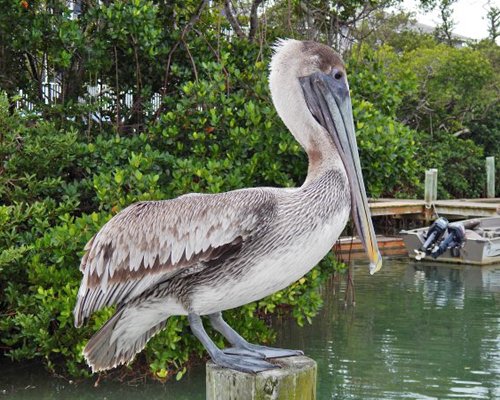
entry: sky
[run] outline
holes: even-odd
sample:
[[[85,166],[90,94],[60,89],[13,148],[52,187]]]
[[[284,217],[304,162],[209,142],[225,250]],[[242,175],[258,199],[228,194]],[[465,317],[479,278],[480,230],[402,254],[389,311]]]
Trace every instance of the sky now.
[[[486,16],[488,5],[500,7],[500,0],[487,1],[485,0],[457,0],[453,7],[453,19],[456,24],[454,29],[454,33],[474,39],[483,39],[488,37]],[[410,11],[418,11],[416,17],[417,21],[429,25],[434,26],[440,23],[439,12],[438,10],[428,13],[419,12],[418,6],[419,2],[415,0],[404,0],[403,5],[403,9]]]

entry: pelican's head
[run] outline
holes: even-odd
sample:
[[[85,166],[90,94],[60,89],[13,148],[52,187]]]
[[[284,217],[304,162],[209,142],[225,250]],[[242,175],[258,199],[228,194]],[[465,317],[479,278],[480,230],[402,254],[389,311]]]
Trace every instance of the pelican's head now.
[[[345,67],[341,57],[328,46],[309,41],[303,42],[295,40],[282,40],[275,45],[275,53],[271,61],[270,84],[272,98],[278,113],[292,133],[310,156],[319,152],[322,159],[329,157],[323,153],[327,148],[338,154],[338,158],[332,154],[330,158],[334,160],[340,158],[350,183],[353,217],[358,233],[370,260],[370,271],[372,275],[382,267],[382,260],[376,240],[364,186],[354,128],[349,89]]]

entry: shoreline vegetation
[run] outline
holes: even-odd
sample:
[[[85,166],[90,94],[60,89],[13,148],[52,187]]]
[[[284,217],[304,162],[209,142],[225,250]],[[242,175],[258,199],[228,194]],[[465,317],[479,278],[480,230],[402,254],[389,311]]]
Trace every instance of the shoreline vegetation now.
[[[268,64],[274,42],[281,37],[312,39],[329,44],[341,52],[347,63],[357,137],[369,197],[422,198],[424,170],[439,168],[438,198],[475,198],[485,194],[484,157],[500,155],[500,50],[492,37],[478,42],[458,43],[446,28],[427,35],[409,28],[412,19],[406,14],[387,14],[388,1],[341,1],[335,6],[321,0],[304,6],[302,2],[276,1],[215,2],[201,1],[152,1],[78,2],[79,9],[71,11],[63,1],[27,1],[3,3],[0,19],[0,260],[0,354],[15,361],[40,360],[50,372],[74,378],[90,376],[81,354],[85,342],[111,314],[111,309],[96,313],[82,329],[74,329],[72,312],[81,275],[78,268],[84,245],[99,228],[121,209],[136,201],[172,198],[190,192],[218,192],[253,186],[300,186],[307,170],[307,158],[276,115],[267,86]],[[251,342],[272,343],[276,336],[267,323],[272,315],[292,316],[300,326],[309,322],[323,304],[318,290],[332,273],[346,268],[331,256],[292,286],[265,299],[225,313],[226,321]],[[131,366],[109,374],[112,380],[138,371],[158,379],[181,379],[192,361],[204,356],[202,346],[192,337],[185,318],[170,318],[165,330],[156,336]],[[446,3],[422,1],[425,7]],[[223,339],[210,331],[221,347]]]

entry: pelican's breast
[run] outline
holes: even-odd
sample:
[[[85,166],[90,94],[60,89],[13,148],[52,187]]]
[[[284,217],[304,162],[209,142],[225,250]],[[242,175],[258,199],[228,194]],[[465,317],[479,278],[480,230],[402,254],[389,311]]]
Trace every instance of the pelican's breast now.
[[[328,253],[346,225],[350,211],[350,198],[347,186],[341,185],[331,186],[332,182],[323,182],[319,181],[315,187],[284,191],[279,203],[277,218],[273,221],[273,225],[263,230],[264,234],[257,240],[231,265],[227,266],[224,278],[205,283],[197,286],[191,297],[191,306],[194,312],[203,315],[221,310],[233,308],[258,300],[288,286],[306,274]],[[338,183],[338,176],[332,180]]]

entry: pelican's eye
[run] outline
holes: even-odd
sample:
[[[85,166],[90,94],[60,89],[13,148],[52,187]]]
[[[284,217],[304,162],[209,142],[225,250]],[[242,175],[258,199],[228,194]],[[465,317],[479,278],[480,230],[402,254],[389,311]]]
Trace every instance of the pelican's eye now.
[[[343,76],[343,73],[342,72],[335,69],[332,72],[332,74],[336,80],[340,80]]]

